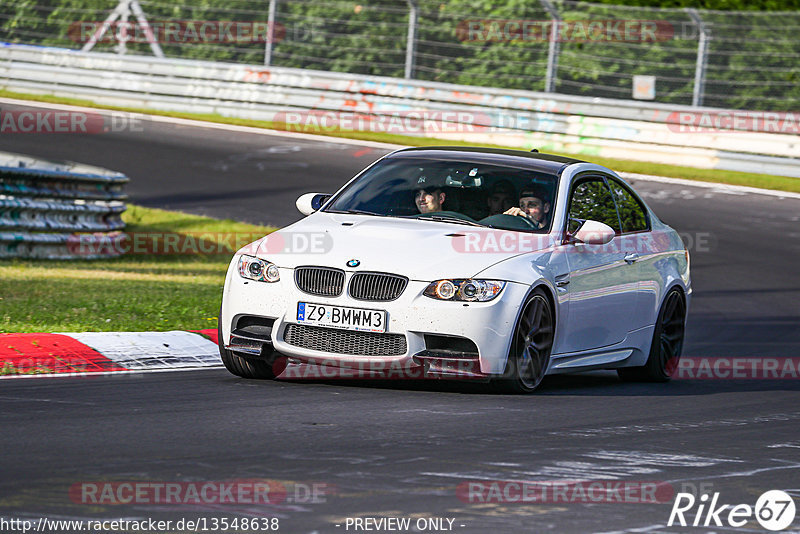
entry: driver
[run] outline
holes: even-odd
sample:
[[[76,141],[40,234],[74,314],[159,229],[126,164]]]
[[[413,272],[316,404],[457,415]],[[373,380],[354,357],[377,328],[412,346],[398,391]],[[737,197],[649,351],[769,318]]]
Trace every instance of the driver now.
[[[424,214],[427,213],[442,211],[446,196],[442,189],[441,185],[434,179],[421,175],[417,181],[417,187],[415,190],[415,204],[420,213]]]
[[[520,193],[519,207],[512,207],[503,213],[509,215],[522,216],[528,218],[538,230],[546,226],[551,206],[548,200],[548,192],[544,187],[537,185],[524,187]]]

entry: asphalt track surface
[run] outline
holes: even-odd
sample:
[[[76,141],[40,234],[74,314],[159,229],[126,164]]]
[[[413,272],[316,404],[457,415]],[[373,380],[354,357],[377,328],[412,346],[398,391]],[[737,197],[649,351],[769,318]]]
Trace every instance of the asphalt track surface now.
[[[613,480],[626,483],[665,482],[677,491],[720,494],[719,503],[754,505],[759,495],[770,488],[789,491],[800,505],[800,386],[797,380],[683,380],[661,385],[623,384],[610,371],[548,378],[537,395],[522,397],[491,394],[480,386],[433,382],[361,381],[264,382],[240,380],[223,370],[77,378],[0,381],[0,518],[71,518],[75,519],[278,517],[281,533],[356,532],[346,518],[363,517],[452,518],[454,532],[733,532],[732,527],[666,527],[673,500],[661,504],[564,502],[530,503],[466,502],[457,496],[458,484],[476,480]],[[0,150],[101,165],[129,174],[132,203],[282,226],[299,218],[293,200],[306,191],[331,191],[386,150],[327,142],[145,122],[144,131],[103,135],[21,135],[0,137]],[[800,357],[800,200],[732,194],[720,190],[637,181],[635,187],[663,219],[680,230],[692,250],[693,299],[684,354],[688,356]],[[289,491],[287,500],[267,505],[194,504],[180,505],[146,504],[95,505],[72,501],[68,489],[77,482],[190,482],[227,481],[235,479],[267,479],[281,482]],[[316,482],[336,491],[309,503],[304,491]],[[744,530],[764,530],[753,520]]]

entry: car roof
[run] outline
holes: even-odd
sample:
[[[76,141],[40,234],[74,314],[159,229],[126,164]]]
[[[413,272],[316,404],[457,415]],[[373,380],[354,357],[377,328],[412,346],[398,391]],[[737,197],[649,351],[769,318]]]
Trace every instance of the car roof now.
[[[526,168],[536,171],[554,174],[558,175],[567,166],[578,163],[585,163],[584,161],[563,156],[518,150],[483,147],[443,146],[433,146],[429,147],[416,147],[401,149],[386,156],[391,158],[414,157],[424,157],[433,159],[478,161],[503,165],[503,164]]]

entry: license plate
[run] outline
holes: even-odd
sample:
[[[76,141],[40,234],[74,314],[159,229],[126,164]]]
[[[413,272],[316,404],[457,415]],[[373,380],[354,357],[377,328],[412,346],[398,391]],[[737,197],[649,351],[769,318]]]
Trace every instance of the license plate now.
[[[356,308],[299,302],[297,308],[297,323],[357,331],[376,332],[386,332],[386,311]]]

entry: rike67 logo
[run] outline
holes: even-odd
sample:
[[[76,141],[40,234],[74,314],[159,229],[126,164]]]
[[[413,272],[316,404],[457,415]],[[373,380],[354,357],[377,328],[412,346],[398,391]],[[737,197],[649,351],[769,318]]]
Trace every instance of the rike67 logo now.
[[[780,490],[771,490],[762,494],[757,500],[754,508],[748,504],[719,504],[720,492],[715,492],[709,501],[709,494],[703,494],[697,500],[692,493],[678,493],[672,507],[667,526],[672,526],[676,523],[681,526],[706,527],[712,526],[723,527],[725,521],[728,527],[743,527],[754,518],[764,529],[771,531],[778,531],[786,529],[793,523],[796,513],[795,503],[789,494]]]

